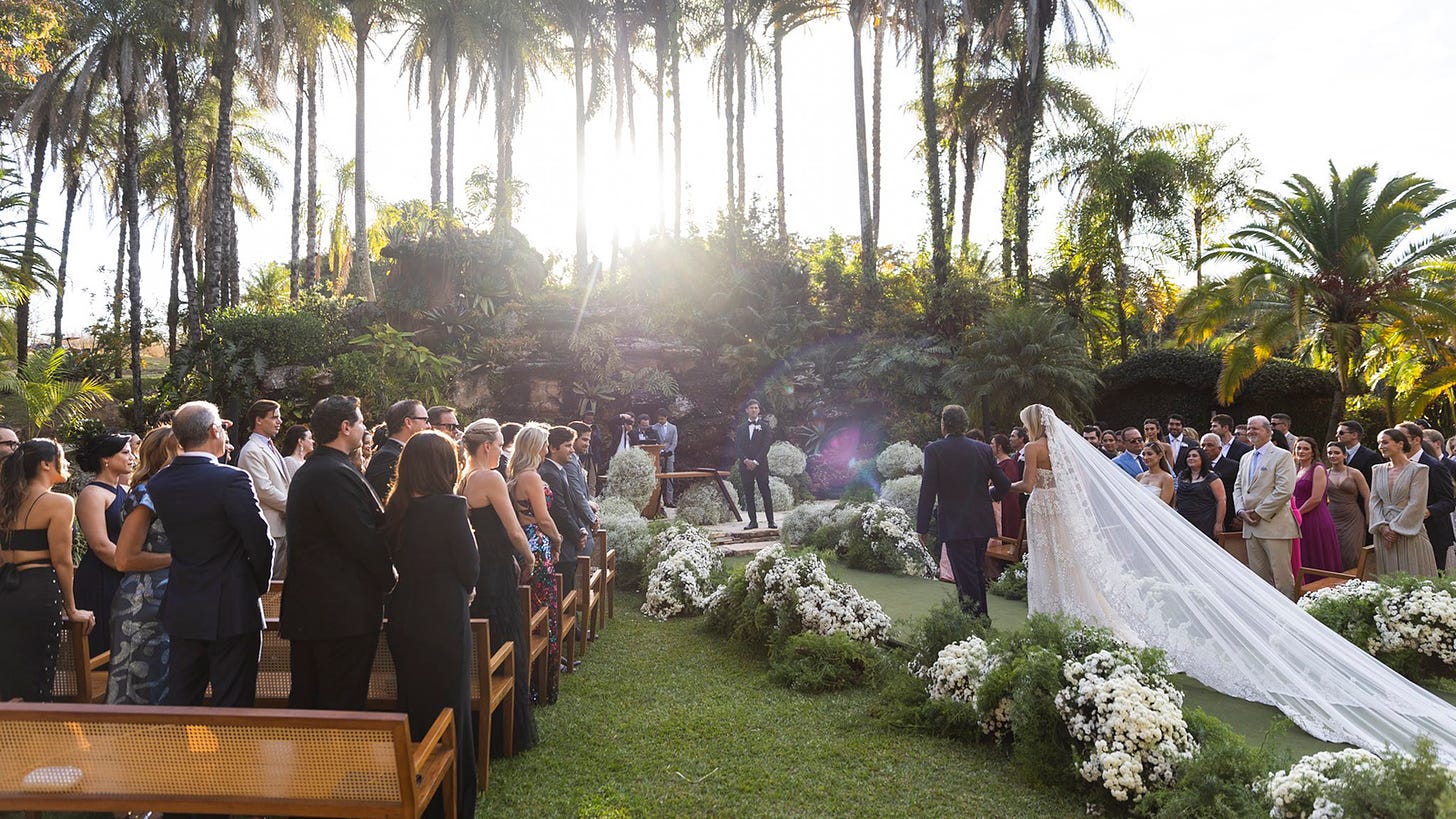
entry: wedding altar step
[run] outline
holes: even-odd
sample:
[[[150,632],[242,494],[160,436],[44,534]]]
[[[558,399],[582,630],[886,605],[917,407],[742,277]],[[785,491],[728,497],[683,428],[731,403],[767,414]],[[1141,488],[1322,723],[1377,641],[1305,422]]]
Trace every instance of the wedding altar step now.
[[[710,530],[709,535],[713,543],[723,548],[728,556],[752,555],[778,542],[778,529],[760,529],[749,531],[743,531],[741,526],[731,530]]]

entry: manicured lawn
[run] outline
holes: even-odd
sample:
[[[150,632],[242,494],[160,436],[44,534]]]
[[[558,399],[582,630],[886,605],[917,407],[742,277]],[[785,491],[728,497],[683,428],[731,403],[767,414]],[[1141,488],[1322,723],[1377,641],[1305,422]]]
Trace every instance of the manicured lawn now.
[[[542,743],[529,753],[492,763],[491,789],[481,798],[477,816],[565,816],[610,814],[614,810],[637,816],[1082,816],[1084,806],[1064,792],[1022,782],[1009,758],[995,748],[968,745],[889,728],[868,717],[869,693],[799,695],[769,680],[765,661],[751,650],[731,644],[704,630],[701,618],[656,622],[639,615],[640,598],[621,594],[617,613],[576,674],[564,678],[560,704],[536,710]]]

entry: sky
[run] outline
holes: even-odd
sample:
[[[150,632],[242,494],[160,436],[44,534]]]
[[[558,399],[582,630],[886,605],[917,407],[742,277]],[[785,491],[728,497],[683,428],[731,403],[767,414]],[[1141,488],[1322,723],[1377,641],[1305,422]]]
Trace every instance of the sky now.
[[[1343,171],[1378,162],[1383,176],[1413,172],[1456,187],[1450,78],[1456,77],[1456,53],[1447,43],[1456,26],[1456,4],[1393,0],[1378,7],[1342,0],[1230,0],[1216,5],[1176,0],[1124,0],[1131,15],[1109,21],[1114,66],[1071,76],[1105,110],[1126,111],[1132,119],[1152,124],[1208,123],[1245,136],[1262,169],[1258,184],[1272,188],[1296,172],[1324,182],[1330,160]],[[836,18],[795,31],[785,42],[786,209],[790,231],[804,237],[857,233],[858,217],[850,27]],[[575,186],[574,101],[569,77],[546,75],[532,89],[515,142],[515,174],[528,185],[516,224],[541,251],[569,260],[574,250]],[[641,84],[636,95],[638,143],[635,155],[615,157],[609,106],[589,125],[588,224],[592,252],[607,260],[614,226],[627,241],[649,235],[657,223],[655,103],[651,89]],[[429,125],[426,107],[408,100],[398,61],[388,58],[397,36],[385,31],[367,67],[367,162],[369,194],[390,201],[429,195]],[[910,105],[919,95],[914,59],[896,65],[886,57],[881,242],[912,247],[927,233],[923,163],[914,153],[922,131]],[[724,201],[724,130],[702,62],[685,64],[682,78],[686,223],[706,228]],[[78,210],[71,251],[66,334],[76,333],[105,309],[114,273],[117,229],[94,198]],[[238,225],[242,270],[288,258],[292,175],[291,87],[279,89],[290,106],[267,121],[286,157],[277,164],[278,196],[255,220]],[[325,77],[320,113],[320,183],[331,210],[333,168],[353,156],[353,75]],[[746,125],[749,193],[770,205],[775,194],[772,82],[766,76]],[[457,128],[457,186],[478,165],[495,163],[493,117],[471,109],[460,116]],[[975,194],[971,222],[972,240],[996,251],[1002,164],[992,153]],[[144,302],[163,317],[169,277],[165,232],[147,224],[143,233]],[[58,248],[64,204],[57,174],[51,174],[42,200],[43,237]],[[1032,252],[1045,251],[1061,206],[1055,189],[1042,190]],[[32,307],[38,333],[50,328],[53,300],[45,294]],[[653,55],[645,49],[639,59],[650,74]],[[864,45],[868,89],[869,37]]]

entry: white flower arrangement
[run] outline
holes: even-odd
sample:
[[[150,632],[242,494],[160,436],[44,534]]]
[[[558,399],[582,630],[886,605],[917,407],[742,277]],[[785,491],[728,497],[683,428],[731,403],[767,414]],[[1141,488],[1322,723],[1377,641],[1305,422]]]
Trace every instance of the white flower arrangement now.
[[[909,515],[914,516],[917,512],[922,481],[922,477],[917,474],[903,476],[885,481],[880,487],[879,496],[879,501],[903,510]]]
[[[721,568],[721,552],[701,529],[685,524],[675,524],[660,533],[654,541],[651,551],[662,556],[649,575],[643,613],[648,616],[664,620],[672,616],[700,613],[710,607],[721,587],[709,588],[711,576]]]
[[[653,459],[644,449],[632,448],[613,456],[609,466],[605,493],[608,498],[621,498],[634,505],[640,510],[647,502],[657,483],[656,475],[657,469]]]
[[[910,515],[898,507],[881,502],[861,506],[860,528],[870,545],[871,550],[888,564],[897,567],[902,574],[919,577],[930,575],[938,571],[939,564],[921,543]]]
[[[1376,769],[1380,764],[1379,758],[1367,750],[1351,748],[1335,752],[1320,752],[1303,757],[1288,770],[1273,774],[1266,785],[1266,792],[1273,804],[1270,813],[1271,819],[1306,819],[1344,817],[1344,810],[1337,800],[1345,776],[1354,771]]]
[[[806,503],[791,510],[780,522],[779,536],[782,542],[792,545],[802,545],[811,535],[830,524],[835,512],[834,503]],[[681,516],[681,505],[679,505],[679,513]]]
[[[647,520],[641,516],[640,511],[632,508],[623,499],[608,499],[601,504],[598,513],[600,525],[606,531],[609,547],[616,550],[619,560],[625,563],[640,565],[647,555],[652,543]]]
[[[1128,652],[1102,650],[1081,659],[1069,659],[1063,663],[1063,676],[1068,685],[1059,692],[1054,701],[1074,741],[1078,743],[1082,760],[1079,772],[1086,782],[1100,782],[1117,801],[1137,801],[1153,786],[1172,783],[1176,762],[1192,757],[1198,750],[1182,716],[1183,695],[1162,675],[1150,673]]]
[[[769,486],[775,512],[779,513],[786,512],[794,508],[795,502],[793,491],[786,481],[776,476],[769,476]]]
[[[633,505],[625,499],[618,497],[606,497],[599,501],[598,512],[598,517],[627,516],[634,516],[641,517],[641,507]]]
[[[924,457],[921,449],[908,441],[900,441],[889,446],[878,455],[875,460],[877,470],[883,479],[889,480],[912,474],[919,474],[923,468]]]
[[[833,582],[822,559],[813,553],[790,557],[781,551],[770,567],[762,573],[762,600],[767,605],[775,608],[789,599],[799,589],[812,587],[827,588]],[[747,576],[750,591],[754,591],[753,574]]]
[[[770,446],[767,458],[768,467],[771,475],[785,478],[793,477],[805,473],[807,466],[807,456],[803,451],[793,444],[787,441],[777,441]]]
[[[1369,601],[1375,601],[1384,596],[1384,586],[1375,581],[1349,580],[1344,583],[1319,589],[1306,594],[1297,601],[1298,606],[1307,611],[1327,602],[1348,598],[1358,598]]]
[[[716,483],[698,480],[676,495],[676,514],[675,519],[699,526],[707,526],[723,523],[731,520],[731,514]],[[729,486],[729,492],[735,503],[741,509],[741,502],[735,488]]]
[[[1411,588],[1386,587],[1387,595],[1378,602],[1375,619],[1378,648],[1386,651],[1409,649],[1439,660],[1446,665],[1456,665],[1456,598],[1444,590],[1435,588],[1429,581]]]
[[[807,586],[797,589],[797,611],[805,630],[825,636],[843,634],[857,641],[880,644],[888,637],[891,620],[878,603],[863,596],[851,585],[831,580],[827,586]]]
[[[1000,663],[1000,659],[992,654],[990,647],[983,639],[973,636],[961,641],[947,645],[939,653],[935,662],[927,668],[911,661],[910,672],[927,680],[927,694],[931,700],[944,700],[977,706],[977,696],[988,675]],[[976,708],[982,732],[999,740],[1007,736],[1010,728],[1010,697],[1004,697],[990,710],[983,713]]]

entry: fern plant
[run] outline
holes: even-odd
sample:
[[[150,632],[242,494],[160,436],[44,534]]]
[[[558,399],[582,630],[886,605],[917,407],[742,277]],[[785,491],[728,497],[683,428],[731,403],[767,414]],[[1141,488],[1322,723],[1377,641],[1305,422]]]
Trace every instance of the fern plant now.
[[[71,423],[97,410],[109,400],[110,396],[102,382],[90,377],[79,380],[67,380],[65,370],[68,354],[65,349],[56,348],[47,355],[33,355],[14,371],[0,375],[0,394],[19,395],[26,413],[25,426],[28,437],[39,435],[41,431]]]

